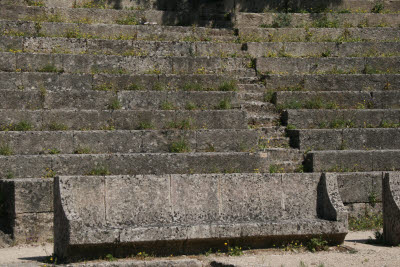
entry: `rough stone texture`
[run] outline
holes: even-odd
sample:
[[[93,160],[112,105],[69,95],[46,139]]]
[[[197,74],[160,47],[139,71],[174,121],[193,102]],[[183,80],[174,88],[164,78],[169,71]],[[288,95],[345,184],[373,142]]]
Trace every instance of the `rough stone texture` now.
[[[240,37],[245,40],[253,40],[269,42],[297,42],[301,41],[303,42],[307,41],[318,42],[334,42],[340,38],[346,37],[350,39],[353,38],[360,39],[364,41],[383,41],[381,40],[390,41],[398,41],[398,30],[394,28],[345,28],[347,29],[339,28],[312,28],[308,31],[304,28],[259,28],[243,27],[239,29]]]
[[[346,128],[344,129],[317,129],[295,130],[290,130],[288,134],[291,138],[291,145],[302,150],[346,150],[350,149],[361,150],[376,149],[374,150],[391,149],[400,149],[400,139],[398,136],[400,133],[400,129],[395,128],[393,129],[373,128],[369,129],[361,128]]]
[[[82,255],[78,248],[91,249],[95,256],[111,249],[117,253],[124,254],[118,248],[162,241],[176,242],[186,240],[190,242],[184,247],[188,252],[192,242],[227,239],[246,239],[250,246],[252,239],[268,239],[268,237],[307,236],[324,235],[329,236],[333,242],[341,243],[347,232],[347,213],[341,201],[335,176],[315,174],[214,174],[210,175],[199,174],[197,175],[127,176],[93,177],[56,177],[55,182],[55,252],[58,256],[74,259]],[[159,253],[167,251],[179,251],[180,248],[165,247],[160,244],[153,249]],[[265,194],[266,188],[272,194]]]
[[[354,218],[359,218],[357,219],[365,218],[365,216],[382,216],[382,212],[383,208],[381,202],[372,205],[369,203],[355,203],[347,204],[345,205],[349,213],[349,217]]]
[[[107,154],[87,154],[77,155],[71,154],[49,155],[28,155],[0,156],[0,177],[12,176],[16,178],[32,178],[37,177],[50,178],[56,175],[87,175],[93,171],[103,167],[110,173],[115,175],[130,174],[164,174],[177,173],[181,174],[186,173],[235,173],[240,172],[251,173],[256,171],[263,172],[267,172],[274,159],[275,153],[270,153],[225,152],[203,153],[204,152],[193,153],[157,153]]]
[[[366,110],[307,110],[301,109],[299,110],[287,110],[283,116],[283,122],[286,124],[290,124],[298,128],[304,129],[317,128],[330,128],[331,123],[336,121],[352,122],[355,127],[363,128],[366,127],[379,127],[384,122],[396,124],[400,122],[400,111],[395,109],[393,110],[376,109]]]
[[[399,83],[398,74],[371,74],[367,75],[363,74],[327,74],[321,75],[313,74],[299,75],[291,74],[287,75],[271,74],[264,77],[266,87],[261,87],[260,90],[290,87],[298,87],[299,85],[307,91],[361,91],[359,90],[371,91],[388,90],[387,85],[389,82],[389,88],[399,88]]]
[[[373,150],[367,151],[349,150],[347,151],[313,151],[307,154],[306,163],[309,170],[316,172],[322,171],[337,172],[375,171],[394,171],[399,170],[400,152],[399,150]]]
[[[385,241],[392,245],[396,245],[400,244],[400,225],[399,221],[400,215],[400,177],[399,173],[387,173],[383,178],[383,211],[384,221],[383,234]]]
[[[49,130],[51,124],[63,122],[61,123],[66,126],[67,130],[103,130],[112,127],[119,130],[134,130],[139,129],[141,123],[149,123],[156,129],[167,129],[174,128],[174,124],[179,124],[185,121],[189,122],[190,127],[194,129],[247,129],[247,117],[246,112],[239,110],[218,110],[213,111],[209,110],[199,111],[155,111],[123,110],[107,111],[85,110],[76,111],[70,110],[45,110],[41,111],[21,110],[0,110],[0,125],[7,126],[11,124],[15,125],[23,121],[29,122],[32,126],[32,130]]]
[[[53,179],[12,179],[10,180],[0,180],[0,193],[4,198],[5,202],[2,210],[4,213],[3,223],[6,231],[12,236],[13,240],[16,244],[21,243],[47,242],[52,239],[53,223]]]
[[[302,14],[296,13],[291,15],[291,22],[289,27],[294,27],[304,25],[310,25],[314,22],[325,18],[329,20],[338,20],[338,26],[343,27],[344,25],[356,27],[361,24],[368,20],[368,25],[372,27],[385,23],[389,27],[393,27],[397,26],[400,22],[399,17],[395,14],[375,14],[371,13],[361,14],[314,14]],[[271,25],[275,20],[277,15],[271,12],[269,13],[240,13],[236,15],[236,25],[239,27],[243,26],[248,27],[258,27],[263,24],[266,25]]]
[[[382,201],[381,195],[382,187],[382,178],[385,173],[383,172],[356,172],[354,173],[337,173],[335,174],[337,178],[339,190],[343,203],[347,204],[352,203],[368,203],[372,201],[376,201],[371,205]]]

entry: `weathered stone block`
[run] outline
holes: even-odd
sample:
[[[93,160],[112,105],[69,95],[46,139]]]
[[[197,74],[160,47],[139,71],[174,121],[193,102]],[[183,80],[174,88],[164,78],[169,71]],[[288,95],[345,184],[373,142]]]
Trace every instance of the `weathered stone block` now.
[[[398,245],[400,242],[400,204],[400,177],[399,173],[386,173],[382,180],[383,186],[383,214],[384,218],[383,235],[386,242],[392,245]]]
[[[147,249],[160,254],[185,251],[190,253],[205,247],[211,248],[224,240],[248,245],[263,246],[256,240],[264,240],[263,247],[279,237],[289,239],[293,237],[305,239],[324,234],[332,243],[341,243],[347,232],[347,213],[340,199],[336,177],[328,174],[322,176],[318,174],[220,174],[176,175],[150,175],[95,177],[56,177],[55,182],[55,253],[60,257],[73,260],[90,251],[90,256],[97,257],[112,249],[119,256],[133,250]],[[265,189],[271,193],[265,195]]]

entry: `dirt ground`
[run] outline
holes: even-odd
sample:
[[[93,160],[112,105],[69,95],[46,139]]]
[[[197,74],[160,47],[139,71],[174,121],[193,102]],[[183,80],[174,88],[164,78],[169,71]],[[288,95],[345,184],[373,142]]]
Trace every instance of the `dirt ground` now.
[[[333,266],[341,267],[346,266],[400,266],[400,247],[389,247],[367,244],[366,241],[373,236],[373,232],[350,232],[347,236],[342,248],[331,248],[330,251],[313,253],[309,252],[288,252],[276,249],[257,250],[245,251],[243,256],[225,256],[225,254],[217,255],[213,254],[208,256],[190,257],[195,258],[203,262],[206,267],[210,262],[214,262],[214,266],[269,266],[299,266],[303,267],[308,266],[328,267]],[[52,244],[43,244],[35,246],[22,246],[0,249],[0,266],[44,266],[43,259],[52,253]],[[170,260],[176,259],[171,257]]]

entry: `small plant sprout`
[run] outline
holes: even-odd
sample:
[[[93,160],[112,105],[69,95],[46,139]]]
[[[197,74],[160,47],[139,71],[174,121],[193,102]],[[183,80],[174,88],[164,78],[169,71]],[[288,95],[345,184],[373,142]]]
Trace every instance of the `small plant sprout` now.
[[[65,124],[53,122],[48,125],[48,129],[51,131],[64,131],[68,130],[68,126],[65,125]]]
[[[45,170],[45,174],[44,174],[43,178],[54,178],[56,176],[56,172],[50,168],[46,168]]]
[[[111,254],[107,254],[105,258],[107,261],[116,261],[117,259]]]
[[[136,128],[139,130],[150,130],[155,128],[153,124],[151,122],[145,121],[144,122],[140,122],[138,127]]]
[[[120,103],[119,99],[115,97],[116,98],[111,99],[109,106],[108,104],[108,109],[111,110],[117,110],[122,108],[122,104]]]
[[[187,153],[191,151],[191,150],[185,139],[182,138],[180,141],[174,142],[169,146],[169,152],[172,153]]]
[[[92,176],[104,176],[109,175],[111,174],[108,169],[107,167],[103,166],[97,166],[91,170],[87,175]]]
[[[13,151],[11,147],[8,144],[4,145],[4,144],[0,146],[0,155],[3,156],[9,156],[13,155]]]
[[[314,252],[319,251],[323,251],[328,250],[328,242],[321,237],[317,238],[313,238],[307,243],[307,247],[309,251]]]
[[[231,80],[229,81],[225,81],[218,86],[218,91],[236,91],[238,90],[237,83],[235,80]]]
[[[222,99],[216,108],[220,110],[225,110],[230,109],[232,108],[231,103],[229,99],[224,99],[223,101]]]
[[[60,150],[56,148],[54,148],[46,150],[48,151],[48,154],[59,154],[61,151]]]
[[[91,154],[92,152],[90,148],[85,146],[78,146],[74,152],[74,154]]]

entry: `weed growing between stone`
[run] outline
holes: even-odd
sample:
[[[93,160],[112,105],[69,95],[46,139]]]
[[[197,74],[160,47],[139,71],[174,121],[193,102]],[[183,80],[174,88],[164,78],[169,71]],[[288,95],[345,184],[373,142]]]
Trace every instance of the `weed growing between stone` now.
[[[374,213],[366,211],[362,216],[358,218],[356,217],[349,217],[349,230],[354,231],[361,231],[372,230],[381,229],[383,226],[383,214],[381,213]]]
[[[109,5],[108,5],[106,0],[100,0],[96,1],[94,0],[90,0],[80,4],[74,3],[73,8],[87,8],[104,9],[110,9],[113,7]]]
[[[58,73],[62,73],[65,71],[62,69],[57,69],[57,67],[51,64],[48,64],[46,65],[42,68],[37,71],[40,72],[47,72]]]
[[[50,168],[46,168],[45,171],[45,173],[43,177],[41,178],[54,178],[56,176],[56,172]]]
[[[33,128],[32,124],[28,121],[23,120],[15,124],[12,123],[4,125],[0,125],[0,131],[29,131],[33,129]]]
[[[191,151],[191,150],[188,144],[184,138],[183,137],[180,141],[174,142],[173,143],[169,145],[169,152],[172,153],[187,153]]]
[[[180,121],[172,121],[168,123],[167,124],[165,128],[168,129],[172,129],[189,130],[193,130],[195,129],[194,125],[194,121],[190,118],[189,119],[185,119]]]
[[[144,122],[140,122],[138,127],[137,130],[150,130],[155,128],[153,124],[151,122],[145,121]]]
[[[44,1],[38,0],[25,0],[25,1],[29,7],[30,6],[45,7],[45,5]]]
[[[4,144],[0,146],[0,155],[5,156],[9,156],[13,155],[13,151],[11,147],[7,144]]]
[[[219,104],[217,105],[216,109],[223,110],[227,110],[232,108],[231,101],[228,99],[223,99],[225,100],[221,100]]]
[[[64,131],[68,130],[68,126],[64,124],[60,123],[53,122],[49,124],[47,128],[48,128],[49,131]]]
[[[116,98],[111,99],[110,104],[109,102],[108,109],[111,110],[118,110],[122,108],[122,104],[120,103],[119,99],[115,97]]]
[[[102,176],[111,175],[111,174],[107,167],[105,166],[100,166],[102,165],[94,167],[91,171],[87,173],[87,175],[92,176]]]
[[[74,152],[74,154],[92,154],[92,152],[90,148],[85,146],[78,146]]]
[[[371,10],[372,13],[383,13],[384,9],[384,3],[380,1],[378,1]]]

